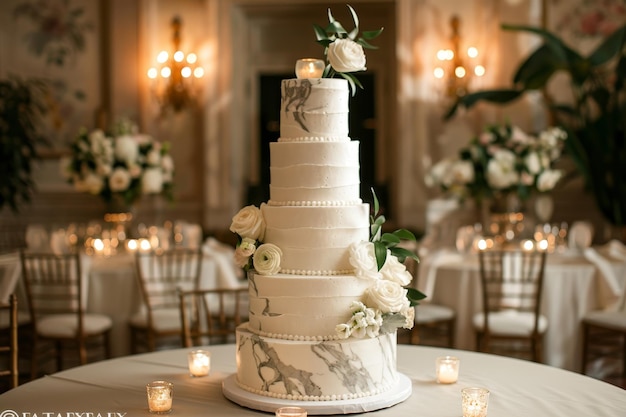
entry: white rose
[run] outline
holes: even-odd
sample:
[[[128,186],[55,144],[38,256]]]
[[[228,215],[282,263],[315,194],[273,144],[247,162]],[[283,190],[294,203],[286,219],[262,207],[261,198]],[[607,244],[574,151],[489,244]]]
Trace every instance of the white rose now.
[[[530,152],[525,158],[525,163],[529,173],[535,175],[539,173],[542,167],[541,161],[537,153],[535,152]]]
[[[156,166],[160,164],[161,158],[160,152],[156,149],[152,149],[147,155],[146,157],[146,161],[148,165]]]
[[[254,269],[261,275],[267,275],[279,273],[282,255],[282,251],[276,245],[270,244],[262,244],[256,249],[253,260]]]
[[[341,73],[346,73],[366,70],[366,59],[363,47],[359,44],[349,39],[337,39],[328,46],[327,56],[330,64],[335,71]]]
[[[380,280],[366,290],[367,304],[379,309],[383,313],[396,313],[405,310],[409,304],[407,297],[407,290],[397,283],[392,281],[384,280]]]
[[[467,184],[474,181],[474,167],[471,161],[460,160],[453,163],[450,171],[448,172],[451,177],[451,184]]]
[[[136,161],[139,153],[139,149],[138,144],[135,139],[131,136],[126,135],[116,138],[115,143],[115,157],[120,160],[129,163]]]
[[[400,285],[405,286],[409,284],[412,280],[411,274],[407,270],[405,265],[399,262],[396,256],[391,255],[389,251],[388,252],[385,263],[381,269],[382,278],[391,281],[398,283]]]
[[[263,240],[265,229],[265,223],[260,209],[253,205],[251,205],[241,209],[232,219],[230,230],[231,231],[243,237],[247,237],[253,240]]]
[[[487,165],[487,180],[490,186],[497,189],[504,189],[510,187],[518,182],[518,175],[515,169],[515,155],[510,151],[504,149],[500,149],[495,152],[494,157]]]
[[[98,176],[93,173],[88,173],[83,179],[83,181],[76,187],[81,191],[85,191],[95,195],[99,194],[102,190],[104,186],[104,182],[102,178]]]
[[[160,168],[149,168],[144,171],[141,180],[142,194],[157,194],[162,192],[163,188],[163,184],[162,173]]]
[[[543,192],[551,190],[555,187],[557,182],[562,178],[563,172],[559,170],[547,170],[540,174],[537,180],[537,187],[538,191]]]
[[[129,172],[125,169],[119,167],[114,169],[109,179],[109,187],[112,192],[119,192],[127,190],[131,182],[131,177]]]
[[[375,256],[374,244],[372,242],[364,241],[352,243],[349,249],[349,262],[355,269],[355,274],[358,278],[365,279],[381,279],[382,275],[378,270],[378,268]]]

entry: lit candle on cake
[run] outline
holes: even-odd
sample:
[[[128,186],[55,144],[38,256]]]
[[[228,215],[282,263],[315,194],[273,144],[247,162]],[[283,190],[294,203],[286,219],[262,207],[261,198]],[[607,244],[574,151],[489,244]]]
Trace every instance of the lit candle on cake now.
[[[297,60],[295,70],[296,76],[298,79],[309,78],[321,78],[325,67],[323,60],[308,58]]]

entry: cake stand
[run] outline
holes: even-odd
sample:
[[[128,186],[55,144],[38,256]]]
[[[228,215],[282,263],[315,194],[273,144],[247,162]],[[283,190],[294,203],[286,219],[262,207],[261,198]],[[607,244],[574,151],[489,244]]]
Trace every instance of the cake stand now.
[[[241,388],[236,381],[236,374],[229,375],[223,382],[222,387],[224,396],[231,401],[243,407],[261,411],[274,413],[276,409],[289,406],[296,406],[306,409],[308,415],[328,415],[361,413],[374,411],[393,406],[407,399],[412,394],[412,381],[405,375],[399,373],[396,385],[388,390],[380,394],[363,398],[356,398],[348,400],[326,401],[300,401],[274,398],[252,393]]]

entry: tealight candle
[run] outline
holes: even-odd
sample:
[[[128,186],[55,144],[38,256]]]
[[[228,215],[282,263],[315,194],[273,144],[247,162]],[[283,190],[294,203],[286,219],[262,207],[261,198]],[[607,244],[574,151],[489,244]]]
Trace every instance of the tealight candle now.
[[[451,384],[457,382],[458,378],[460,361],[458,358],[451,356],[446,356],[442,357],[438,357],[436,360],[436,374],[437,382],[443,384]]]
[[[298,407],[283,407],[276,410],[275,415],[278,417],[307,417],[307,412],[305,409]]]
[[[195,350],[188,353],[188,361],[189,371],[191,376],[196,377],[207,376],[210,371],[210,352],[203,350]]]
[[[486,417],[487,413],[489,397],[489,389],[472,387],[462,389],[462,407],[463,417]]]
[[[173,394],[173,384],[166,381],[154,381],[146,385],[147,391],[147,396],[149,411],[156,414],[165,414],[170,412],[172,408]]]
[[[308,78],[321,78],[325,67],[324,61],[317,59],[307,58],[297,60],[295,68],[296,77],[299,79]]]

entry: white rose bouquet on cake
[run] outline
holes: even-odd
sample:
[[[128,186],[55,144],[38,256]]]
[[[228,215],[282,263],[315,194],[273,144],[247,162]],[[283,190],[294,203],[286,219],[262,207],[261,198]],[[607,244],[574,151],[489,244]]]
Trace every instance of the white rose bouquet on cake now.
[[[150,194],[162,194],[171,200],[173,196],[174,163],[169,151],[169,143],[160,143],[147,135],[138,133],[137,125],[127,120],[122,120],[113,127],[111,132],[107,133],[99,129],[89,132],[85,129],[81,130],[75,141],[69,146],[73,155],[61,161],[63,174],[77,191],[98,195],[108,202],[119,200],[129,207],[143,195]]]
[[[318,25],[314,25],[314,29],[318,43],[325,47],[324,52],[328,62],[322,75],[323,78],[332,78],[336,76],[342,77],[348,81],[353,95],[356,93],[356,86],[363,88],[362,85],[353,73],[366,70],[366,57],[363,49],[377,49],[377,47],[367,42],[382,34],[383,28],[373,31],[363,31],[359,36],[359,19],[354,9],[348,5],[355,26],[349,33],[333,16],[330,9],[328,9],[328,15],[329,23],[327,27],[323,28]]]

